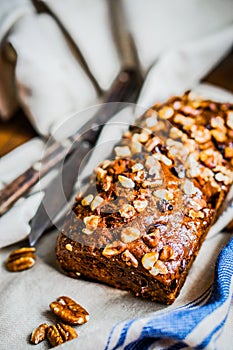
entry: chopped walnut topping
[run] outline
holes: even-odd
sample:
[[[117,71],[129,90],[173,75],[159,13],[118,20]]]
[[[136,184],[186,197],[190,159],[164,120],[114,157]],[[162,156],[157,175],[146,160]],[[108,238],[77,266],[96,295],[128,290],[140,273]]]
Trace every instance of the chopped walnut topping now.
[[[156,229],[152,232],[151,233],[144,236],[143,235],[143,240],[148,246],[153,248],[157,246],[159,242],[160,238],[160,231],[158,228]]]
[[[166,155],[162,155],[161,154],[160,159],[165,165],[170,166],[172,165],[172,160],[165,156]]]
[[[186,114],[194,116],[198,115],[201,112],[196,109],[199,104],[194,105],[196,106],[184,105],[181,107],[181,111]]]
[[[124,204],[119,211],[122,218],[123,217],[129,219],[134,216],[136,212],[135,211],[134,207],[133,206],[128,204]]]
[[[144,165],[140,163],[137,163],[133,165],[131,169],[132,169],[132,172],[137,172],[143,169],[144,167]]]
[[[132,141],[135,142],[141,142],[139,140],[140,134],[138,133],[134,133],[132,136]]]
[[[154,110],[152,114],[149,118],[146,119],[146,124],[148,127],[152,127],[156,125],[157,123],[157,114]]]
[[[211,120],[211,126],[216,129],[225,130],[226,128],[224,123],[224,119],[222,117],[218,116],[217,117],[213,117]]]
[[[135,177],[134,178],[135,181],[139,181],[139,182],[144,180],[146,177],[146,172],[144,171],[138,171]]]
[[[154,267],[154,265],[157,261],[159,257],[159,253],[157,252],[149,252],[151,253],[146,253],[142,258],[142,264],[145,269],[150,270]]]
[[[101,197],[97,195],[96,197],[95,195],[95,197],[91,203],[91,204],[90,206],[92,211],[93,211],[103,203],[104,199]]]
[[[149,136],[150,132],[148,132],[145,130],[143,130],[142,133],[138,134],[139,135],[138,137],[138,141],[142,143],[144,143],[148,141]]]
[[[226,185],[230,184],[231,183],[231,179],[230,179],[225,175],[223,175],[223,174],[219,172],[220,173],[215,174],[215,178],[218,182],[222,182]]]
[[[80,201],[81,200],[83,196],[83,192],[79,192],[75,197],[75,201]],[[1,187],[1,182],[0,184],[0,189]]]
[[[192,181],[186,179],[185,181],[184,179],[183,190],[184,188],[184,193],[187,195],[192,195],[196,193],[198,189],[195,187]]]
[[[164,246],[159,256],[159,259],[163,261],[173,260],[174,258],[174,252],[172,248],[173,247],[171,247],[167,245],[165,246]]]
[[[119,255],[121,253],[125,250],[126,246],[125,244],[118,240],[116,241],[115,241],[111,244],[106,245],[102,253],[105,257],[110,258],[113,256]]]
[[[135,208],[137,212],[141,212],[144,211],[148,204],[148,202],[145,198],[144,200],[134,200],[133,202],[134,208]]]
[[[215,139],[216,141],[221,142],[225,142],[227,140],[226,133],[222,131],[217,130],[213,129],[215,130],[211,130],[211,134]]]
[[[121,256],[123,261],[125,261],[128,266],[138,267],[138,262],[134,255],[128,250],[125,250],[122,254]]]
[[[193,118],[187,117],[183,115],[178,113],[174,118],[174,122],[180,124],[184,126],[190,126],[194,124],[195,122],[195,120]]]
[[[154,179],[160,179],[161,177],[160,173],[160,169],[161,167],[159,163],[158,162],[158,166],[152,166],[149,170],[149,175],[153,176]]]
[[[220,152],[215,151],[212,149],[207,149],[203,151],[201,151],[199,157],[200,155],[200,160],[206,165],[211,168],[213,168],[217,166],[217,165],[221,165],[223,160],[222,156],[220,153]]]
[[[181,101],[174,101],[173,106],[174,109],[177,110],[181,108]]]
[[[223,181],[225,185],[231,184],[233,180],[233,172],[225,167],[224,166],[220,166],[218,165],[217,167],[213,169],[215,172],[219,172],[219,176],[217,173],[215,176],[216,180],[219,181]],[[221,173],[226,176],[224,178],[220,175]],[[216,179],[216,175],[218,175],[217,177]],[[221,178],[222,180],[219,179]]]
[[[149,272],[154,276],[157,276],[159,274],[167,274],[168,272],[168,270],[166,266],[163,261],[158,260],[153,267]]]
[[[129,157],[131,156],[131,152],[128,146],[123,146],[121,147],[115,147],[115,150],[114,148],[117,157]]]
[[[166,145],[169,147],[173,147],[173,146],[177,148],[181,148],[181,147],[183,148],[184,147],[182,143],[178,141],[176,141],[170,138],[169,137],[166,141]]]
[[[233,111],[227,111],[227,126],[232,129],[233,129]]]
[[[98,225],[99,219],[99,217],[95,215],[90,215],[92,216],[88,216],[83,219],[85,225],[88,230],[92,230],[92,231],[96,229]]]
[[[158,165],[158,161],[156,160],[154,156],[147,156],[146,159],[145,166],[148,170],[149,169],[154,166]]]
[[[101,168],[102,167],[97,167],[95,170],[96,176],[98,181],[102,180],[107,174],[107,171]]]
[[[110,189],[112,182],[112,177],[110,176],[106,176],[102,184],[102,187],[104,191],[108,191]]]
[[[164,130],[165,126],[165,123],[163,121],[159,120],[157,124],[155,124],[157,125],[152,128],[156,131]]]
[[[136,142],[132,142],[131,145],[131,151],[134,153],[141,153],[142,151],[142,144],[140,142],[134,141]]]
[[[187,176],[191,177],[192,178],[197,176],[200,175],[200,166],[197,160],[198,160],[199,155],[195,152],[195,153],[190,154],[187,159],[185,164],[187,168]]]
[[[193,210],[198,211],[199,211],[204,208],[207,204],[205,200],[200,198],[193,198],[189,200],[189,203]]]
[[[146,144],[145,145],[146,150],[149,152],[150,152],[160,143],[160,139],[159,138],[155,136],[155,137],[152,138],[148,140]]]
[[[112,161],[108,160],[104,160],[101,164],[102,168],[105,169],[110,165],[112,164]]]
[[[231,147],[226,147],[225,150],[225,157],[228,158],[233,158],[233,148]]]
[[[183,132],[177,128],[176,127],[172,127],[170,130],[170,133],[169,134],[170,138],[175,139],[181,138],[183,134]]]
[[[191,135],[195,140],[197,142],[202,144],[203,143],[207,142],[211,140],[211,135],[209,130],[203,126],[201,125],[193,125],[191,128]]]
[[[172,107],[165,106],[161,108],[158,113],[160,118],[164,119],[168,119],[172,117],[174,113],[174,111]]]
[[[202,101],[202,99],[199,94],[195,91],[190,91],[188,94],[188,99],[193,102],[198,102],[200,104]]]
[[[168,200],[172,200],[174,197],[173,193],[170,191],[163,189],[159,189],[161,190],[157,190],[153,192],[154,196],[155,196],[160,199]]]
[[[214,178],[214,174],[213,171],[208,168],[204,167],[206,168],[202,168],[201,171],[200,175],[202,179],[203,178],[205,181],[209,181],[213,179]]]
[[[85,197],[83,199],[81,203],[83,206],[87,206],[90,205],[90,204],[94,198],[95,197],[91,194],[90,194]]]
[[[129,131],[127,131],[123,133],[123,138],[130,139],[131,139],[131,137],[132,133]]]
[[[150,187],[152,188],[160,186],[163,184],[163,180],[162,179],[158,179],[153,181],[147,180],[142,183],[143,188],[144,187],[145,188]]]
[[[69,251],[71,251],[72,253],[73,248],[71,244],[66,244],[65,248]]]
[[[188,213],[189,217],[191,217],[193,219],[200,218],[204,218],[204,213],[200,211],[198,211],[198,212],[192,209],[189,211],[189,215]]]
[[[169,148],[169,156],[174,159],[174,157],[183,158],[181,159],[186,159],[187,157],[187,152],[186,148],[185,148],[183,143],[179,142],[169,138],[170,139],[167,139],[166,143]]]
[[[190,139],[186,139],[188,140],[182,140],[184,143],[186,150],[187,148],[188,153],[190,153],[195,152],[196,148],[196,144],[194,140]]]
[[[156,157],[154,158],[162,162],[166,165],[168,166],[172,165],[172,160],[165,156],[165,155],[157,153],[158,154],[154,154],[153,157]]]
[[[124,243],[128,243],[133,241],[140,237],[140,231],[136,228],[130,227],[126,227],[128,228],[123,228],[122,232],[121,233],[121,239]]]
[[[124,188],[134,188],[135,186],[135,184],[133,180],[122,175],[119,175],[118,178],[119,181]]]

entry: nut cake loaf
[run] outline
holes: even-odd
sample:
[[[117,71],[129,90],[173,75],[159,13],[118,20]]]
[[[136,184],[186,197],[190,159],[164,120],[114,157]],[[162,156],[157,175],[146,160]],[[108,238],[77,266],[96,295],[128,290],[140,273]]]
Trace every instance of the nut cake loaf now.
[[[58,265],[72,277],[82,277],[102,282],[120,289],[127,290],[135,295],[169,304],[173,303],[178,293],[209,229],[219,214],[224,200],[233,181],[233,105],[195,98],[192,93],[188,92],[181,97],[172,97],[167,103],[155,105],[141,116],[133,126],[124,135],[120,144],[115,147],[113,155],[96,168],[89,187],[84,194],[78,196],[72,211],[67,215],[63,229],[58,238],[56,252]]]

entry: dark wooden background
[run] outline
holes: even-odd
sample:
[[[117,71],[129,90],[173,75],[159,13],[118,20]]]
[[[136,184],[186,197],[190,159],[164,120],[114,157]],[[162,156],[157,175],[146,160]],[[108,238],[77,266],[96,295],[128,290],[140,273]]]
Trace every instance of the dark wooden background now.
[[[11,120],[7,122],[0,122],[0,156],[2,156],[21,144],[27,141],[37,134],[36,132],[27,120],[22,110],[19,110]],[[212,71],[204,80],[229,90],[233,92],[233,50],[221,63],[221,64]]]

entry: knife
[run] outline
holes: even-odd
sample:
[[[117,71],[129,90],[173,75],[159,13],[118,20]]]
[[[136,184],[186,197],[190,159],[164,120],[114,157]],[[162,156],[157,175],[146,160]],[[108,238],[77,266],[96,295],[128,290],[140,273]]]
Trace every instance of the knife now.
[[[102,103],[113,102],[134,102],[142,84],[142,77],[139,68],[139,62],[135,46],[132,37],[129,33],[125,25],[124,13],[120,1],[108,1],[111,18],[113,37],[116,43],[118,49],[118,53],[121,58],[122,68],[110,90],[106,92],[103,99]],[[64,159],[64,157],[67,152],[67,145],[73,144],[72,150],[76,147],[77,143],[84,131],[96,128],[96,125],[103,125],[108,119],[106,109],[97,115],[96,115],[71,137],[61,143],[55,141],[47,150],[46,154],[41,161],[37,162],[14,180],[3,188],[0,192],[0,216],[4,214],[19,198],[26,194],[35,183]],[[99,129],[95,131],[90,131],[91,142],[95,139],[101,130]],[[50,10],[50,15],[55,16]],[[121,105],[117,106],[116,110]],[[57,23],[60,25],[60,21]]]
[[[75,146],[71,146],[71,152],[69,149],[67,153],[72,152],[70,156],[64,165],[62,173],[60,172],[52,182],[45,190],[45,195],[41,204],[31,222],[31,231],[29,235],[29,242],[32,247],[37,241],[46,229],[51,225],[51,221],[55,218],[56,214],[62,209],[67,202],[72,192],[77,176],[80,165],[85,157],[95,144],[102,129],[106,122],[122,107],[122,103],[105,103],[102,106],[89,123],[90,128],[88,129],[86,124],[84,133],[75,144]],[[135,99],[141,88],[141,81],[138,77],[138,73],[132,69],[128,68],[121,71],[118,76],[108,94],[106,95],[105,102],[111,102],[116,99],[121,101],[130,100],[131,101]]]
[[[83,159],[91,150],[98,138],[100,132],[107,121],[122,107],[122,103],[108,103],[117,101],[122,102],[126,101],[131,102],[135,101],[141,88],[143,80],[139,69],[138,58],[133,39],[125,25],[124,12],[120,1],[109,1],[109,6],[113,37],[116,42],[122,64],[122,69],[113,83],[110,89],[106,94],[102,106],[88,123],[77,132],[80,136],[73,146],[73,153],[64,165],[63,169],[46,189],[44,198],[35,215],[31,222],[31,231],[29,235],[29,242],[31,246],[35,245],[37,241],[43,233],[51,224],[54,218],[67,202],[73,190],[74,185],[77,179],[78,170]]]
[[[34,246],[38,239],[46,229],[50,226],[57,214],[67,203],[76,181],[81,161],[88,153],[92,149],[93,145],[87,142],[81,142],[77,148],[68,158],[63,167],[60,167],[59,171],[55,178],[52,181],[50,185],[46,188],[44,197],[42,202],[38,209],[36,214],[31,222],[31,232],[29,236],[29,242],[30,246]]]

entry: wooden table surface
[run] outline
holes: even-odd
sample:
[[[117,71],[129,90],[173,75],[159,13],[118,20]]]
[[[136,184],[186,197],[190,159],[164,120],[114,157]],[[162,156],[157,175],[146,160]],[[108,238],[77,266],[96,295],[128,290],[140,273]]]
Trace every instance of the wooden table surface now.
[[[7,122],[0,122],[0,157],[7,153],[16,147],[23,143],[27,141],[36,135],[36,132],[27,120],[22,110],[19,110],[11,120]],[[207,76],[203,80],[224,88],[229,90],[233,92],[233,50],[221,63],[218,67],[217,67]]]

